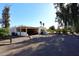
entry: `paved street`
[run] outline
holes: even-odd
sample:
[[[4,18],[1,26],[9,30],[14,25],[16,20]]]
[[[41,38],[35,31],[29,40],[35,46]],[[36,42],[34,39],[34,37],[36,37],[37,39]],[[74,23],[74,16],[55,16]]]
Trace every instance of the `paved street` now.
[[[13,41],[11,45],[9,44],[9,40],[6,40],[0,41],[0,55],[11,56],[79,56],[79,36],[69,35],[35,35],[30,37],[32,38],[30,40],[28,37],[24,37],[16,38],[12,39]]]

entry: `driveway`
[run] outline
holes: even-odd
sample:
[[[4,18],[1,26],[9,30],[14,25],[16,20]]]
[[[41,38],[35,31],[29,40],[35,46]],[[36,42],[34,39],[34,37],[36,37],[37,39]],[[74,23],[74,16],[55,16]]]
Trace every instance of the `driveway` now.
[[[0,55],[5,56],[79,56],[79,36],[69,35],[35,35],[31,36],[31,39],[27,38],[29,37],[24,37],[16,38],[12,39],[13,41],[11,45],[9,44],[9,40],[0,41]]]

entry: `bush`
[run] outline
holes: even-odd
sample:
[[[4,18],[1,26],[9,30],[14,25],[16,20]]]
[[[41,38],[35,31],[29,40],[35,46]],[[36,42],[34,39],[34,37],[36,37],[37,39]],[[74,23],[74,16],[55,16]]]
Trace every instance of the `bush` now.
[[[67,34],[67,29],[62,29],[63,34]]]
[[[5,36],[9,35],[9,33],[8,29],[6,29],[0,28],[0,36]]]
[[[62,29],[56,29],[56,33],[60,34],[61,30]]]
[[[50,27],[49,28],[49,29],[54,30],[56,29],[54,28],[56,27],[52,26]]]
[[[54,33],[55,30],[48,29],[47,31],[50,33]]]
[[[61,33],[66,34],[67,34],[67,29],[58,29],[55,31],[59,34],[63,34]]]

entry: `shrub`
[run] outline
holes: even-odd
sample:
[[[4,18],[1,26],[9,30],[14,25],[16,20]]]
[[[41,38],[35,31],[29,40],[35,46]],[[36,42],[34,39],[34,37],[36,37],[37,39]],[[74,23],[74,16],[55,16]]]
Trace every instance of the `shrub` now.
[[[0,28],[0,36],[5,36],[9,35],[9,33],[8,29],[6,29]]]
[[[48,29],[47,31],[50,33],[54,33],[55,30]]]
[[[67,30],[66,29],[62,29],[63,34],[67,34]]]
[[[61,30],[62,29],[56,29],[56,33],[60,34]]]

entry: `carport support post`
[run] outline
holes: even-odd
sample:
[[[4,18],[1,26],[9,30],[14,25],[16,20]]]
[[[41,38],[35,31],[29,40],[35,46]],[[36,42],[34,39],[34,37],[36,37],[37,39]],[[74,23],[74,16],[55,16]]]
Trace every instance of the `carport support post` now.
[[[21,35],[21,26],[20,28],[20,37]]]

